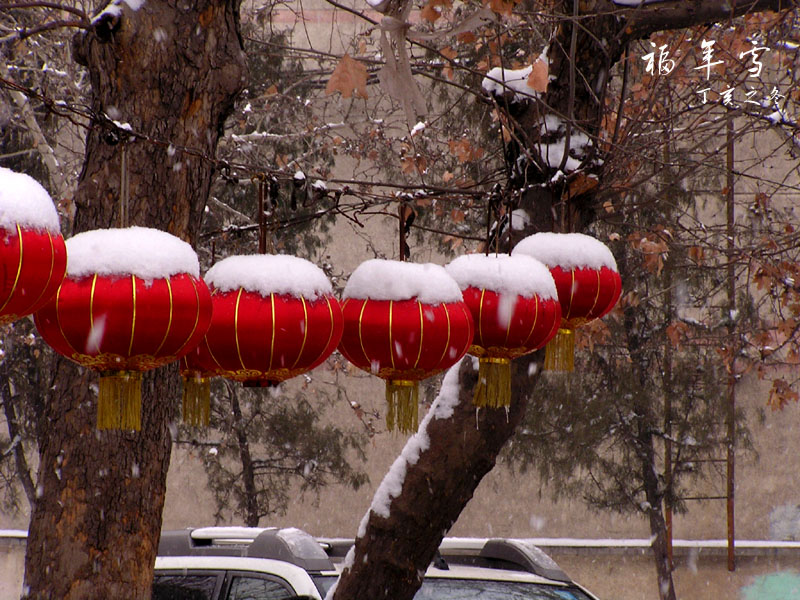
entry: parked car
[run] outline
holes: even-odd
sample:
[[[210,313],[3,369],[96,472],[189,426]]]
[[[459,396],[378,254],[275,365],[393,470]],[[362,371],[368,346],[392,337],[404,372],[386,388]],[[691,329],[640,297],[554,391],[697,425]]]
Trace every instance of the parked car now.
[[[212,527],[164,532],[160,542],[153,586],[153,600],[281,600],[300,597],[321,600],[338,578],[346,554],[354,542],[349,539],[315,538],[298,529]],[[523,540],[507,539],[444,538],[435,560],[428,569],[422,586],[414,600],[465,600],[476,598],[483,600],[598,600],[594,596],[573,582],[547,554]]]

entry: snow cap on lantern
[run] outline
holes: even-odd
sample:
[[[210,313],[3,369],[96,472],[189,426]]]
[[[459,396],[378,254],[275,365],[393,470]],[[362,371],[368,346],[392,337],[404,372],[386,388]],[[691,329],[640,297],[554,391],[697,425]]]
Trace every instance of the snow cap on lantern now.
[[[475,392],[474,403],[478,406],[509,406],[511,395],[510,360],[542,348],[556,333],[561,319],[561,310],[553,278],[545,265],[526,255],[512,256],[505,254],[469,254],[457,258],[446,267],[447,272],[458,282],[475,323],[475,336],[469,352],[479,358],[479,377]]]
[[[546,232],[532,235],[520,241],[514,249],[512,255],[526,255],[534,257],[548,266],[555,282],[562,311],[561,326],[557,335],[548,346],[545,364],[547,369],[569,371],[573,370],[574,340],[574,329],[603,316],[613,308],[621,293],[621,281],[613,255],[607,246],[593,237],[577,233],[552,233]]]
[[[7,324],[36,311],[54,295],[64,277],[67,262],[65,243],[60,233],[59,218],[51,197],[41,185],[28,175],[0,167],[0,265],[3,275],[0,285],[0,325]]]
[[[35,323],[44,340],[60,354],[101,374],[98,396],[98,429],[139,429],[141,421],[141,372],[175,361],[197,344],[205,333],[211,318],[211,299],[206,285],[199,277],[198,258],[189,244],[163,231],[139,227],[82,232],[67,241],[70,258],[66,277],[54,298],[35,314]]]
[[[212,290],[213,316],[208,332],[198,349],[200,363],[214,374],[238,381],[249,386],[263,386],[274,385],[311,370],[323,362],[336,348],[342,333],[341,307],[332,292],[331,283],[321,269],[305,259],[286,255],[256,254],[229,257],[214,265],[204,278]]]
[[[452,366],[464,355],[471,344],[474,332],[473,322],[458,285],[441,266],[377,259],[365,261],[351,274],[343,293],[344,330],[338,350],[355,366],[386,380],[387,428],[410,432],[418,427],[418,381],[436,374]]]

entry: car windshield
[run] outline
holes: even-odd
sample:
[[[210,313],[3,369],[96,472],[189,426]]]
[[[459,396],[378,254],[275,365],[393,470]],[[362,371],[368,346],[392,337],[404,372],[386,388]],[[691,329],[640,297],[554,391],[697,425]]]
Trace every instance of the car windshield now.
[[[497,581],[466,579],[442,579],[429,578],[424,581],[421,588],[414,597],[414,600],[468,600],[472,599],[489,600],[592,600],[588,595],[575,586],[562,586],[525,582]],[[333,576],[315,576],[315,581],[323,596],[336,580]]]

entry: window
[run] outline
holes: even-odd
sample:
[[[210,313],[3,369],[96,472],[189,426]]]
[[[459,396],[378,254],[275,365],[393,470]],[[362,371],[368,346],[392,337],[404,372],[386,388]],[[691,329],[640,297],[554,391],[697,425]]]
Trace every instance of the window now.
[[[589,596],[574,586],[564,587],[555,585],[502,581],[456,579],[441,579],[429,578],[424,581],[422,586],[415,596],[413,600],[469,600],[473,599],[486,600],[590,600]]]
[[[228,591],[227,600],[280,600],[289,598],[295,595],[288,585],[276,578],[236,575],[232,577],[230,586]]]
[[[589,596],[574,586],[564,586],[529,583],[480,580],[433,578],[426,578],[413,600],[469,600],[473,599],[484,600],[590,600]],[[323,598],[336,580],[336,576],[314,576],[313,579]]]
[[[221,579],[221,573],[195,574],[175,573],[177,574],[155,574],[152,590],[152,600],[214,600],[217,586]]]

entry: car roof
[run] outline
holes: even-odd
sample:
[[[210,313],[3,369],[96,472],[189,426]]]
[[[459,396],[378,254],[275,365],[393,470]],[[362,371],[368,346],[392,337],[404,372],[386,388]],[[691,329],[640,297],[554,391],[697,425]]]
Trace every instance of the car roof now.
[[[349,538],[315,538],[300,529],[293,528],[208,527],[162,532],[158,553],[159,557],[230,557],[262,559],[288,563],[308,572],[335,574],[340,569],[346,555],[355,541]],[[487,538],[452,538],[444,538],[429,571],[431,577],[454,577],[460,572],[464,578],[501,579],[520,577],[527,581],[553,581],[567,583],[572,582],[552,559],[537,547],[523,539]]]
[[[433,563],[435,567],[438,561],[447,566],[460,565],[478,567],[500,571],[520,571],[537,575],[543,579],[571,583],[571,579],[562,570],[548,555],[531,543],[523,539],[507,538],[453,538],[443,538]],[[345,538],[316,538],[333,562],[342,561],[354,543],[353,539]]]
[[[305,532],[296,528],[255,528],[233,527],[210,527],[162,532],[157,556],[217,556],[263,558],[283,561],[297,566],[307,571],[333,570],[333,566],[325,551],[315,539]]]

